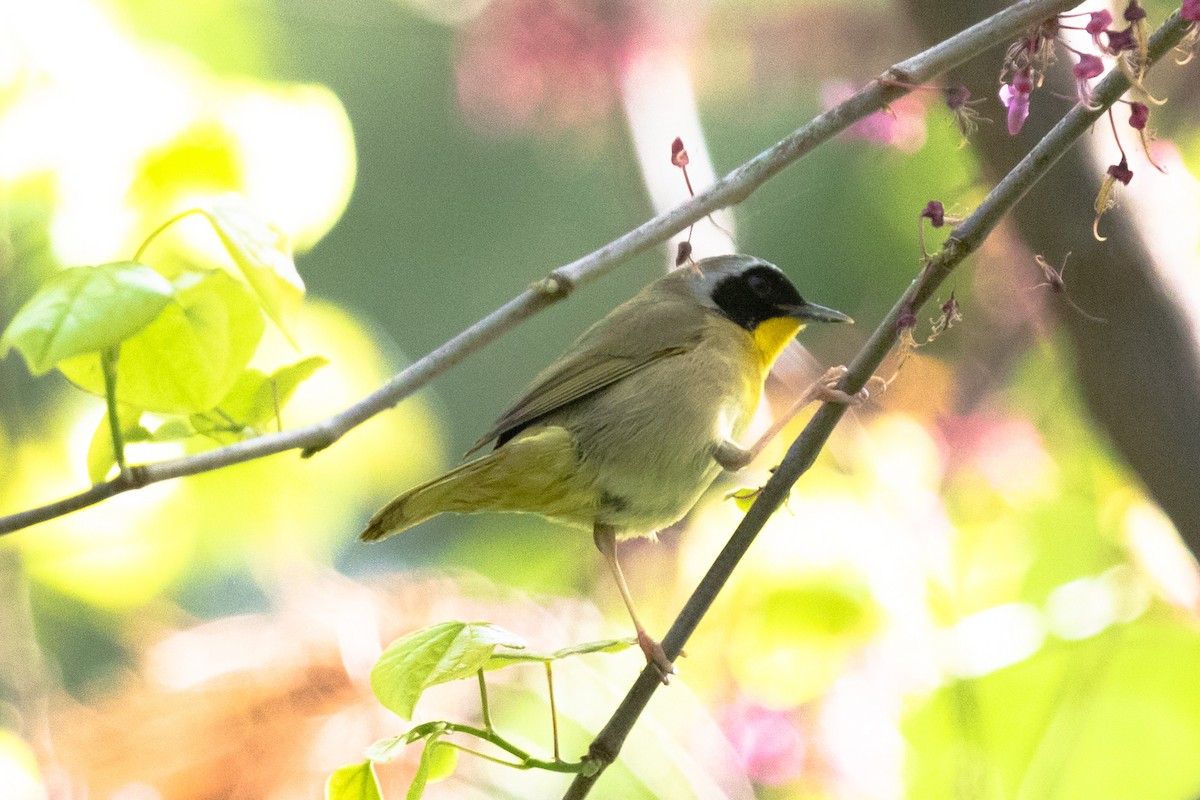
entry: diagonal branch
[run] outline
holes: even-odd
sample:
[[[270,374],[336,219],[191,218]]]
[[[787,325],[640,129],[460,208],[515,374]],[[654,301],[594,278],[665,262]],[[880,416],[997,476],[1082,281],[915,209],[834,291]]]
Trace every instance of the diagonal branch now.
[[[848,373],[839,388],[851,394],[864,386],[898,340],[900,316],[917,312],[959,264],[982,243],[1002,218],[1084,133],[1131,87],[1122,70],[1114,68],[1095,90],[1093,108],[1077,105],[1024,157],[954,231],[941,250],[931,258],[876,329],[850,365]],[[662,644],[668,658],[675,660],[761,529],[786,498],[792,486],[812,464],[845,411],[844,405],[826,404],[821,407],[795,441],[674,622]],[[575,777],[563,800],[584,799],[605,768],[612,762],[661,681],[654,667],[647,665],[589,749],[589,757],[597,763],[597,771]],[[1176,11],[1150,39],[1149,61],[1153,64],[1182,40],[1190,24]]]
[[[741,202],[773,176],[849,126],[911,91],[910,86],[918,85],[1074,5],[1079,0],[1020,0],[996,15],[889,69],[889,81],[874,81],[845,102],[823,114],[717,181],[702,193],[581,258],[552,271],[550,275],[401,372],[376,391],[336,415],[305,427],[266,435],[218,449],[132,468],[83,492],[43,506],[0,518],[0,536],[81,509],[114,495],[153,483],[208,471],[294,449],[307,457],[331,445],[348,431],[409,396],[454,365],[535,314],[567,296],[575,286],[588,283],[719,209]]]

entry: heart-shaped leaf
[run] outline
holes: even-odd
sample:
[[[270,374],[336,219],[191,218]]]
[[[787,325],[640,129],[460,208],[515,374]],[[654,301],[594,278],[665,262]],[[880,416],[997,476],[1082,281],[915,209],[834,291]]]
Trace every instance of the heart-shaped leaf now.
[[[172,299],[174,292],[168,280],[148,266],[133,262],[116,262],[93,267],[74,267],[55,274],[16,314],[0,341],[0,358],[13,347],[22,353],[33,375],[43,374],[65,359],[103,351],[122,343],[152,323]]]
[[[326,800],[381,800],[381,795],[370,760],[359,764],[347,765],[336,770],[327,781],[325,794]]]
[[[290,365],[279,368],[269,376],[258,370],[245,370],[228,394],[219,404],[218,409],[226,417],[247,428],[275,418],[277,410],[284,407],[300,384],[321,367],[329,363],[325,357],[312,356]]]
[[[486,664],[496,647],[523,648],[525,643],[512,633],[489,623],[470,623],[453,621],[437,624],[417,631],[394,641],[385,650],[371,671],[371,683],[376,696],[384,706],[405,719],[410,719],[416,703],[425,689],[438,684],[472,676]]]
[[[244,285],[224,271],[186,271],[171,282],[175,297],[149,326],[122,343],[117,369],[117,397],[120,402],[158,413],[191,413],[211,410],[232,388],[254,352],[265,327],[260,309]],[[105,387],[98,357],[87,356],[65,360],[59,366],[65,375],[82,388],[101,395]]]

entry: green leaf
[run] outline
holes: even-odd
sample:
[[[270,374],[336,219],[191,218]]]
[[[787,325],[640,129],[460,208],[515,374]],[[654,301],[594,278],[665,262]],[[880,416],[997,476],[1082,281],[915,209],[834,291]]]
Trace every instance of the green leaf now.
[[[269,376],[258,370],[250,369],[244,371],[230,391],[218,405],[219,409],[232,420],[245,427],[254,426],[275,418],[277,409],[282,409],[290,399],[300,384],[321,367],[329,363],[323,356],[312,356],[290,365],[280,368]]]
[[[761,488],[755,488],[743,487],[729,492],[725,495],[725,499],[732,499],[739,510],[744,513],[748,511],[761,492]]]
[[[406,796],[406,800],[420,800],[428,783],[444,780],[453,774],[458,764],[458,749],[452,746],[438,741],[441,735],[440,731],[430,736],[427,740],[417,769]]]
[[[102,416],[89,444],[86,461],[89,478],[93,484],[99,483],[106,479],[116,463],[109,420],[107,414]],[[149,430],[139,424],[143,410],[118,404],[118,419],[125,444],[149,440],[153,437]]]
[[[335,771],[327,781],[325,794],[326,800],[383,800],[370,761],[365,761],[361,763],[345,766]]]
[[[442,623],[422,629],[394,641],[385,650],[371,671],[371,684],[378,699],[387,708],[405,719],[410,719],[416,703],[423,691],[431,686],[471,676],[485,665],[497,646],[524,648],[524,642],[512,633],[489,623],[467,623],[454,621]]]
[[[457,768],[459,757],[459,748],[432,738],[427,743],[421,760],[428,762],[428,782],[433,783],[441,781],[451,777]]]
[[[254,291],[263,309],[292,343],[296,343],[294,333],[305,291],[305,286],[296,269],[286,234],[259,216],[240,195],[230,194],[215,201],[204,213],[213,226],[230,256]]]
[[[615,653],[620,652],[636,644],[636,640],[633,636],[620,639],[611,639],[580,644],[560,649],[550,653],[539,653],[525,650],[493,652],[484,666],[485,670],[499,669],[521,663],[545,663],[576,655],[596,653]]]
[[[42,375],[64,359],[100,352],[122,343],[154,321],[171,300],[173,293],[170,283],[151,268],[135,262],[116,262],[93,267],[74,267],[55,274],[18,312],[0,340],[0,358],[13,348],[21,352],[33,374]]]
[[[401,734],[378,740],[370,745],[365,752],[366,757],[370,762],[382,763],[390,761],[405,747],[411,742],[407,734]]]
[[[251,295],[242,284],[221,270],[187,271],[172,281],[175,299],[164,308],[156,320],[122,344],[118,366],[117,395],[120,402],[158,413],[190,413],[211,410],[232,388],[254,352],[264,329],[263,317]],[[103,378],[98,360],[89,356],[65,360],[58,366],[69,379],[88,391],[103,393]]]
[[[180,441],[197,435],[198,431],[193,428],[186,419],[178,418],[172,418],[167,420],[154,430],[150,437],[151,441],[158,442]]]

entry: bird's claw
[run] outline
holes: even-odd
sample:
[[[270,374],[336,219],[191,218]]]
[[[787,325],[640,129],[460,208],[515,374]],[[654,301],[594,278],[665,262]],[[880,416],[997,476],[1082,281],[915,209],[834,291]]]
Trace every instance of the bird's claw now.
[[[851,394],[837,388],[837,384],[850,372],[846,366],[836,366],[828,369],[815,386],[816,399],[828,403],[833,403],[853,407],[858,407],[870,400],[870,394],[866,387],[861,388],[856,392]]]
[[[671,675],[678,674],[675,666],[667,657],[660,643],[641,630],[637,632],[638,644],[646,658],[648,664],[653,666],[663,684],[668,686]]]

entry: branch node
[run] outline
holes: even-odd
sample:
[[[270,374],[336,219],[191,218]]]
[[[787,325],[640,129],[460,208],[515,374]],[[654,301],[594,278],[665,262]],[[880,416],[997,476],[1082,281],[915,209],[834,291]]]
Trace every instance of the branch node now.
[[[589,776],[594,775],[602,771],[614,762],[616,758],[616,753],[610,753],[606,745],[597,740],[590,745],[587,755],[581,761],[586,765],[580,773]]]
[[[877,79],[879,83],[886,87],[910,90],[919,85],[916,77],[906,70],[897,66],[892,66],[883,72]]]
[[[554,270],[545,278],[531,284],[529,288],[533,292],[549,300],[555,301],[565,298],[574,290],[576,285],[575,280],[560,270]]]
[[[118,481],[131,489],[137,489],[142,488],[150,483],[150,478],[149,471],[145,465],[132,465],[124,468],[119,474]]]

